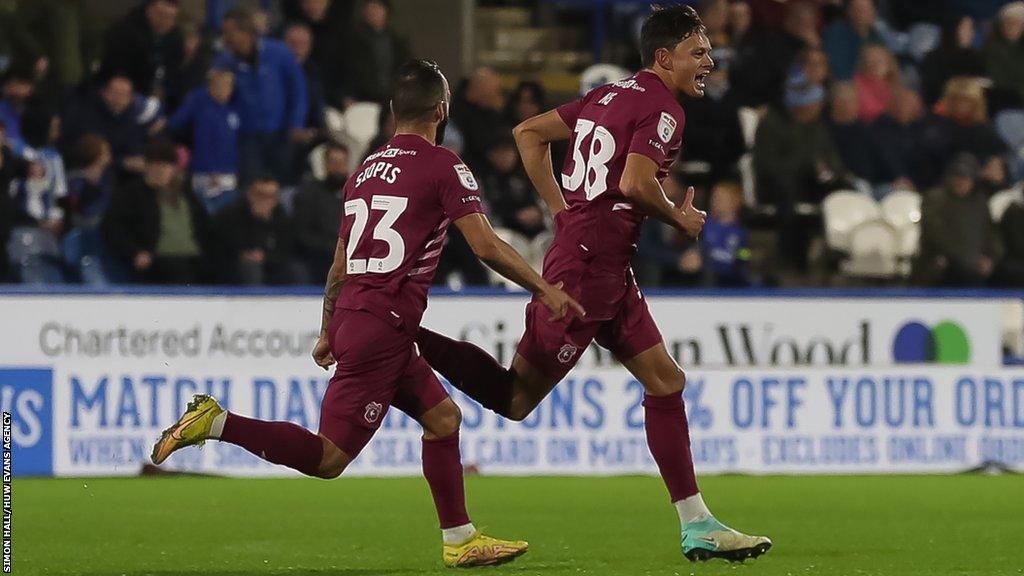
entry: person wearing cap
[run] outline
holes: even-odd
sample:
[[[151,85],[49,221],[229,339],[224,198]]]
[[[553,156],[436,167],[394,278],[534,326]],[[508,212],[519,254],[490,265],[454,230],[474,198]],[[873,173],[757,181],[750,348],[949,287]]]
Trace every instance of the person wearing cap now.
[[[825,93],[820,85],[806,82],[803,74],[797,74],[788,82],[784,100],[785,110],[771,108],[758,127],[753,153],[758,195],[761,203],[775,204],[777,211],[777,222],[781,255],[787,263],[802,269],[806,267],[809,230],[802,229],[796,217],[795,207],[798,202],[819,203],[826,193],[842,185],[844,169],[828,130],[821,118]]]
[[[135,282],[162,284],[192,284],[204,278],[204,257],[209,244],[210,228],[206,211],[201,202],[183,182],[178,165],[177,151],[173,143],[163,139],[150,142],[145,153],[143,177],[118,190],[113,194],[101,225],[102,235],[107,246],[131,273]]]
[[[996,87],[1009,89],[1024,97],[1024,43],[1024,1],[1016,1],[1005,5],[999,10],[997,22],[984,50],[986,65],[990,76]]]
[[[985,195],[979,190],[978,181],[980,169],[978,161],[971,154],[961,153],[954,156],[947,169],[943,184],[924,195],[922,205],[920,251],[914,269],[914,276],[918,283],[929,286],[979,287],[987,284],[999,261],[1000,247]]]

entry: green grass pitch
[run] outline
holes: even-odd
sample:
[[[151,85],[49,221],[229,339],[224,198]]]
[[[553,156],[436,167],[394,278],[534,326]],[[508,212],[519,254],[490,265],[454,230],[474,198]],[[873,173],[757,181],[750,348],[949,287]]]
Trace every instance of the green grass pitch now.
[[[522,537],[531,541],[531,552],[511,565],[473,570],[486,574],[589,575],[789,575],[898,576],[963,574],[982,575],[1024,574],[1024,476],[785,477],[706,477],[701,482],[706,499],[719,518],[741,530],[770,535],[776,547],[762,558],[738,566],[719,561],[692,565],[680,554],[677,520],[659,478],[522,478],[468,477],[468,506],[476,524],[497,536]],[[281,575],[346,576],[442,574],[439,535],[427,487],[422,479],[255,480],[211,478],[131,478],[127,479],[16,479],[13,488],[13,574],[277,576]]]

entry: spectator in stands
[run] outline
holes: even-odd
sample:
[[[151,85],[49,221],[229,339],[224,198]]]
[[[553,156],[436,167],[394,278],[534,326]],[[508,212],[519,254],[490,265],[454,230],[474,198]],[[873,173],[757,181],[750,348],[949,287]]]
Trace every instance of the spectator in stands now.
[[[287,22],[303,24],[308,28],[312,36],[312,44],[309,59],[319,70],[322,76],[324,95],[330,105],[342,110],[352,102],[346,75],[346,45],[352,25],[351,21],[354,10],[354,0],[298,0],[291,2],[285,2],[283,6]]]
[[[57,237],[62,236],[65,199],[67,195],[67,182],[63,159],[56,147],[60,132],[60,123],[56,113],[44,106],[38,105],[29,109],[23,118],[23,138],[27,146],[25,156],[30,165],[24,178],[15,179],[10,185],[10,191],[20,211],[27,216],[30,222]]]
[[[1006,144],[999,136],[989,122],[986,99],[983,87],[978,79],[963,77],[954,77],[947,84],[943,96],[936,106],[933,133],[936,140],[946,146],[946,155],[942,163],[958,152],[966,152],[978,159],[987,173],[991,168],[1006,151]]]
[[[350,96],[356,100],[377,102],[385,104],[390,100],[392,92],[392,79],[399,66],[411,57],[406,41],[391,28],[389,22],[389,7],[385,0],[365,0],[360,13],[360,17],[351,31],[346,52],[348,81],[350,85]]]
[[[924,95],[928,103],[932,104],[940,98],[945,85],[952,78],[958,76],[981,77],[986,75],[986,68],[983,56],[976,48],[975,35],[975,24],[972,18],[965,16],[958,18],[948,18],[943,25],[940,43],[936,49],[926,55],[919,67]]]
[[[220,239],[217,247],[224,257],[219,268],[227,275],[227,282],[251,286],[291,284],[294,280],[290,258],[292,246],[291,224],[284,208],[280,203],[278,182],[271,175],[261,175],[252,180],[247,186],[245,196],[218,214],[216,224]]]
[[[451,112],[452,122],[457,125],[464,138],[463,158],[473,170],[480,171],[486,166],[485,152],[495,134],[509,131],[510,127],[506,125],[502,113],[504,105],[504,96],[499,75],[493,70],[487,67],[480,67],[471,74],[456,93]]]
[[[801,76],[793,80],[787,90],[784,110],[772,107],[758,126],[754,149],[754,166],[758,192],[762,202],[775,204],[777,208],[776,221],[780,238],[780,252],[787,262],[801,268],[806,267],[807,231],[798,225],[796,207],[799,202],[819,202],[827,192],[843,184],[842,174],[844,170],[827,128],[821,120],[824,91],[821,86],[805,84]]]
[[[866,122],[873,122],[887,110],[892,91],[899,83],[900,78],[898,65],[893,55],[880,45],[868,45],[862,51],[857,73],[853,76],[859,103],[859,117]]]
[[[0,120],[5,126],[7,144],[15,155],[20,156],[24,155],[26,146],[22,136],[21,119],[35,90],[35,82],[30,71],[15,67],[10,70],[3,79],[2,87],[0,87]]]
[[[710,284],[720,287],[745,287],[751,285],[750,268],[750,246],[747,232],[740,220],[740,212],[743,206],[743,196],[742,187],[734,181],[720,181],[713,187],[711,196],[710,213],[701,235],[702,259],[708,271]]]
[[[336,245],[343,201],[342,190],[349,175],[350,152],[346,146],[334,141],[327,141],[324,151],[324,178],[317,178],[311,174],[307,176],[298,189],[293,200],[293,218],[295,255],[302,269],[303,283],[318,284],[324,279],[332,263]]]
[[[297,143],[294,148],[291,162],[292,172],[290,180],[298,181],[305,171],[306,159],[322,133],[326,133],[325,96],[321,71],[316,62],[311,59],[312,37],[309,29],[305,24],[293,23],[286,27],[283,40],[296,59],[302,69],[307,89],[307,105],[308,111],[305,125],[301,131],[296,133]]]
[[[699,245],[684,236],[676,229],[652,218],[648,218],[643,224],[637,243],[637,251],[633,264],[638,284],[656,286],[692,286],[706,283],[704,264]],[[684,187],[677,172],[671,172],[662,183],[666,196],[672,201],[679,204],[685,196]]]
[[[897,87],[893,93],[888,113],[879,118],[875,125],[875,137],[873,146],[877,146],[880,158],[896,178],[893,188],[905,190],[926,190],[934,185],[940,171],[939,160],[943,153],[941,147],[936,147],[936,140],[929,136],[930,127],[925,120],[924,106],[920,94],[906,87]]]
[[[979,164],[970,154],[960,153],[950,163],[943,185],[925,195],[922,206],[920,252],[916,265],[915,275],[920,283],[932,286],[985,286],[996,267],[999,255],[998,239],[985,196],[977,187]]]
[[[861,108],[857,89],[853,83],[846,81],[833,85],[828,123],[828,128],[834,145],[844,167],[854,176],[871,185],[889,181],[886,171],[881,159],[877,140],[871,125],[861,119],[859,115]],[[878,193],[877,198],[884,194]]]
[[[179,6],[178,0],[148,0],[107,31],[104,44],[102,69],[105,75],[122,72],[132,83],[136,91],[146,96],[155,95],[164,98],[172,91],[180,89],[180,76],[183,53],[183,37],[177,25]]]
[[[68,184],[67,210],[70,227],[93,229],[97,228],[111,196],[113,180],[110,168],[112,161],[111,149],[108,142],[99,134],[84,134],[73,147],[69,163],[72,169],[69,174]]]
[[[800,0],[790,4],[781,31],[749,32],[743,38],[734,40],[735,51],[735,65],[731,67],[730,80],[741,106],[759,106],[766,103],[781,103],[787,78],[798,55],[810,49],[819,49],[822,44],[820,33],[821,10],[818,4],[807,0]]]
[[[251,12],[233,8],[224,16],[222,38],[225,48],[215,57],[214,66],[231,70],[235,75],[235,99],[241,120],[240,169],[242,180],[268,170],[280,181],[289,177],[290,143],[294,141],[304,143],[308,141],[305,126],[308,102],[304,75],[293,55],[281,41],[260,37]]]
[[[313,140],[319,131],[325,127],[324,112],[326,104],[322,72],[317,62],[310,58],[313,40],[309,27],[300,23],[293,23],[286,27],[283,36],[283,41],[289,49],[302,69],[306,79],[308,110],[304,138],[307,142]]]
[[[235,78],[232,71],[214,68],[209,74],[208,86],[190,92],[182,105],[168,122],[168,128],[192,143],[192,159],[191,163],[193,192],[199,196],[208,212],[212,214],[234,201],[237,187],[239,114],[232,100]]]
[[[497,135],[487,152],[487,170],[482,173],[482,180],[484,197],[489,209],[489,215],[497,226],[503,227],[518,233],[530,240],[546,229],[545,216],[538,202],[538,197],[524,172],[514,141],[509,134]]]
[[[1020,288],[1024,287],[1024,205],[1016,201],[1006,209],[999,223],[999,232],[1001,243],[1004,248],[1004,255],[996,271],[996,281],[1000,286]]]
[[[816,84],[828,89],[832,83],[830,67],[827,54],[821,48],[807,48],[798,54],[795,61],[795,66],[798,73],[803,73],[808,84]]]
[[[985,48],[985,59],[990,76],[997,87],[1013,91],[1020,99],[1024,99],[1024,42],[1024,2],[1018,1],[1008,3],[1000,9],[998,20]]]
[[[199,28],[191,23],[184,23],[180,26],[183,39],[183,53],[180,71],[178,74],[180,89],[168,95],[167,110],[176,111],[182,100],[189,92],[204,85],[207,81],[207,74],[211,67],[212,60],[214,56],[212,42],[201,34]]]
[[[505,108],[505,119],[508,126],[515,126],[532,117],[545,112],[548,108],[545,90],[538,82],[529,80],[522,80],[516,87],[509,96]]]
[[[366,155],[370,155],[374,151],[384,146],[394,135],[396,128],[394,117],[389,107],[385,107],[378,116],[378,126],[377,133],[367,148]],[[452,127],[450,125],[445,135],[446,139]]]
[[[9,197],[7,193],[13,180],[24,177],[28,169],[28,162],[15,154],[7,136],[6,123],[0,118],[0,196]]]
[[[738,160],[746,151],[746,145],[739,119],[739,104],[730,88],[728,70],[723,68],[717,68],[706,78],[705,97],[687,102],[687,119],[684,129],[684,141],[687,147],[680,153],[682,171],[689,177],[688,183],[696,184],[695,178],[706,185],[731,176],[735,173]]]
[[[102,234],[107,246],[130,271],[135,282],[165,284],[192,284],[204,278],[204,258],[209,247],[209,224],[207,214],[200,201],[183,182],[177,166],[178,156],[174,143],[160,139],[152,142],[146,148],[143,177],[115,191],[101,225]]]
[[[146,130],[138,122],[132,110],[133,98],[132,81],[123,75],[115,74],[109,78],[98,92],[92,93],[70,107],[64,116],[63,129],[64,150],[69,150],[83,134],[92,133],[99,134],[109,143],[115,164],[122,174],[137,174],[142,172],[144,168],[143,154],[146,138]]]
[[[875,43],[884,45],[892,52],[901,53],[905,47],[906,41],[905,37],[891,30],[885,22],[878,18],[877,10],[873,0],[847,0],[845,18],[835,21],[826,28],[823,34],[823,47],[828,54],[833,73],[838,80],[850,80],[855,73],[861,50],[864,45]]]
[[[15,227],[32,223],[24,211],[19,209],[7,192],[12,181],[24,177],[28,172],[29,163],[21,158],[14,154],[7,141],[5,123],[0,119],[0,282],[13,279],[13,271],[10,266],[7,244],[11,233]]]

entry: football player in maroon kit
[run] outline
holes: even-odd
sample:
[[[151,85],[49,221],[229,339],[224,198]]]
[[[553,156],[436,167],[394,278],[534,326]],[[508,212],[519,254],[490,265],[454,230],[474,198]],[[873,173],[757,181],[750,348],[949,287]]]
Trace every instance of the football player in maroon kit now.
[[[543,274],[546,281],[560,285],[587,310],[586,316],[572,313],[561,319],[552,319],[536,296],[526,309],[525,331],[509,370],[478,347],[421,328],[416,340],[425,359],[452,384],[493,411],[516,421],[525,418],[569,371],[592,340],[611,351],[644,386],[645,427],[648,444],[680,517],[683,553],[692,561],[718,557],[739,561],[764,554],[772,544],[768,538],[743,534],[721,524],[706,508],[697,486],[682,395],[686,376],[667,351],[659,331],[636,284],[629,265],[644,217],[654,217],[696,238],[707,215],[693,206],[693,187],[678,207],[666,198],[661,185],[680,147],[685,116],[678,99],[703,97],[705,77],[714,69],[710,43],[698,14],[687,5],[657,9],[647,18],[641,32],[641,55],[644,69],[626,80],[595,88],[582,98],[517,125],[513,132],[529,177],[555,218],[555,239],[545,258]],[[566,139],[571,145],[558,183],[553,171],[549,144]]]
[[[423,427],[422,465],[442,527],[444,565],[461,567],[503,563],[527,552],[527,542],[498,540],[477,531],[466,512],[459,444],[460,412],[414,344],[449,225],[455,223],[479,258],[495,270],[534,293],[556,322],[571,310],[584,315],[584,309],[556,285],[549,284],[495,234],[482,211],[478,182],[457,155],[441,146],[450,100],[448,82],[433,62],[412,61],[398,72],[392,106],[397,125],[395,137],[368,157],[343,187],[344,209],[334,260],[326,283],[320,336],[312,355],[323,369],[338,364],[322,401],[318,435],[292,423],[255,420],[225,410],[209,395],[197,395],[177,423],[167,429],[154,447],[152,458],[158,465],[177,449],[214,439],[235,444],[268,461],[320,478],[337,478],[368,442],[392,405],[417,420]]]

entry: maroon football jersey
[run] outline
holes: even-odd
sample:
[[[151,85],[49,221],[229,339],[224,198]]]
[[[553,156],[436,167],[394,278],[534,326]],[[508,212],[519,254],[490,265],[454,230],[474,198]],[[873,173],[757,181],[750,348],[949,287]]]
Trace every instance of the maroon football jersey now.
[[[632,206],[619,187],[627,156],[636,153],[649,157],[659,165],[658,179],[663,181],[680,147],[684,121],[683,110],[673,94],[658,76],[646,69],[625,80],[596,88],[582,98],[559,107],[556,111],[573,133],[561,176],[561,183],[567,208],[558,215],[555,241],[602,269],[624,271],[636,249],[637,240],[644,215]]]
[[[336,304],[337,309],[365,310],[404,330],[414,332],[418,327],[426,307],[427,293],[436,270],[449,224],[462,217],[482,210],[478,183],[471,172],[458,156],[445,148],[432,145],[417,135],[399,134],[368,157],[346,183],[343,190],[344,210],[339,235],[346,243],[348,276]]]

